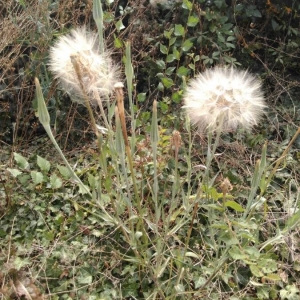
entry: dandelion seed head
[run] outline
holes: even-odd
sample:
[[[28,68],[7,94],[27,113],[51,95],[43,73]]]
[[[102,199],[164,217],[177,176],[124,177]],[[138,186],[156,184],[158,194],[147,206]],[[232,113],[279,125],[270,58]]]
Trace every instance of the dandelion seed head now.
[[[71,59],[76,60],[79,70],[81,76],[82,84],[89,99],[94,100],[97,94],[101,97],[105,95],[109,95],[113,90],[114,85],[119,79],[118,67],[111,60],[109,52],[100,53],[100,49],[97,34],[87,31],[85,27],[71,30],[70,34],[60,37],[58,40],[50,50],[50,58],[49,67],[61,84],[64,90],[71,95],[72,100],[82,103],[84,102],[84,97],[79,79]]]
[[[226,131],[237,128],[239,126],[248,129],[257,124],[263,114],[263,109],[266,107],[260,81],[247,71],[243,71],[232,68],[227,68],[217,67],[206,71],[190,81],[184,96],[185,108],[193,124],[197,124],[200,131],[209,130],[219,130]]]

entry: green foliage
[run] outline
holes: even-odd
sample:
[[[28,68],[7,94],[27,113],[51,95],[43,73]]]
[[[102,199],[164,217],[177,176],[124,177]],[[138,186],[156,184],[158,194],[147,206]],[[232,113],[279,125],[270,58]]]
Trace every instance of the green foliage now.
[[[129,135],[130,152],[126,151],[126,143],[113,101],[107,104],[108,123],[107,135],[103,135],[100,154],[92,147],[77,150],[65,155],[71,163],[58,163],[61,157],[44,152],[13,150],[12,161],[3,163],[0,175],[0,196],[8,200],[0,201],[0,266],[1,293],[8,299],[20,297],[42,299],[41,295],[55,299],[252,299],[299,299],[299,260],[295,249],[299,241],[299,191],[297,162],[292,156],[298,152],[287,145],[295,132],[294,127],[286,129],[283,142],[270,141],[270,146],[264,143],[268,136],[269,127],[259,134],[249,134],[237,145],[246,148],[245,152],[228,151],[229,144],[222,144],[211,162],[204,153],[211,151],[205,137],[194,134],[179,108],[187,80],[202,70],[215,64],[250,65],[254,57],[265,57],[269,64],[297,67],[297,62],[293,59],[299,43],[299,31],[290,16],[299,12],[296,3],[291,12],[274,4],[266,7],[244,1],[236,1],[229,7],[226,0],[168,2],[167,12],[174,14],[173,22],[163,23],[161,33],[151,41],[159,51],[153,59],[141,52],[147,62],[153,60],[148,74],[157,75],[159,96],[157,104],[152,112],[139,109],[149,101],[149,90],[139,88],[139,81],[148,81],[132,71],[137,65],[130,43],[126,41],[126,16],[134,12],[134,2],[130,1],[127,7],[115,6],[116,0],[98,2],[94,12],[98,28],[112,28],[112,43],[123,58],[129,102]],[[43,108],[42,122],[49,128],[55,124],[46,112],[48,108],[55,110],[62,97],[58,92]],[[46,78],[41,84],[44,93],[38,88],[37,96],[44,105],[44,95],[51,91],[51,78]],[[222,187],[222,174],[228,177],[233,189],[225,191]],[[174,128],[180,129],[181,141],[176,147]],[[38,63],[45,58],[34,53],[34,62]],[[277,35],[289,37],[286,43],[281,42]],[[259,29],[266,19],[266,29],[262,34]],[[121,15],[118,19],[113,13],[119,10]],[[45,78],[49,75],[46,71],[39,71]],[[138,13],[134,24],[139,24]],[[286,154],[278,159],[278,153]],[[41,155],[27,155],[35,152]],[[80,15],[81,8],[75,11]]]
[[[27,157],[14,153],[16,167],[8,169],[22,193],[14,193],[10,209],[3,220],[0,234],[13,245],[24,245],[12,254],[5,252],[7,262],[1,276],[8,277],[15,268],[18,279],[23,282],[20,271],[30,267],[31,273],[39,272],[39,267],[33,260],[43,261],[43,273],[52,281],[47,283],[52,294],[67,297],[68,285],[76,283],[75,294],[83,296],[96,297],[100,295],[113,299],[130,297],[141,298],[153,295],[157,298],[177,298],[190,293],[192,298],[208,297],[207,288],[213,288],[216,282],[222,285],[222,291],[216,292],[216,300],[220,292],[239,297],[250,287],[255,289],[260,300],[280,295],[281,299],[295,299],[299,292],[292,282],[284,288],[286,282],[283,273],[278,272],[278,263],[285,263],[281,253],[289,250],[283,239],[299,225],[299,211],[282,224],[274,222],[265,233],[266,211],[253,194],[262,183],[267,166],[264,159],[268,148],[264,147],[262,157],[255,170],[250,193],[246,201],[215,186],[197,185],[202,173],[189,168],[191,154],[183,150],[177,158],[167,149],[175,138],[157,126],[157,116],[154,109],[150,127],[139,139],[134,156],[136,182],[128,175],[122,142],[118,122],[116,129],[116,142],[111,144],[106,151],[107,175],[91,156],[93,163],[86,164],[87,158],[77,165],[77,174],[91,192],[92,197],[82,195],[67,168],[38,156]],[[138,186],[138,195],[143,203],[143,207],[139,207],[133,194],[134,185]],[[21,202],[22,207],[15,211],[15,207],[20,206],[20,195],[28,195]],[[43,249],[51,250],[34,250],[36,242]],[[115,282],[119,282],[121,289],[115,289]],[[272,281],[272,287],[262,283]],[[42,293],[42,287],[34,286]],[[178,158],[186,163],[179,163]],[[121,147],[117,152],[115,147]],[[26,258],[22,256],[25,250]]]

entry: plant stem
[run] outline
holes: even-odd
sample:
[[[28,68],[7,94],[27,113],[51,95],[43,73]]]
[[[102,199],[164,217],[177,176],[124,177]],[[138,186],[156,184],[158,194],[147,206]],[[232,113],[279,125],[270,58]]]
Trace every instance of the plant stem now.
[[[130,169],[133,182],[134,191],[138,207],[139,208],[140,208],[140,204],[137,187],[136,182],[135,175],[131,153],[127,132],[125,119],[124,104],[123,100],[124,98],[123,91],[122,87],[117,86],[116,89],[116,93],[118,109],[120,120],[121,122],[122,132],[124,140],[126,153],[127,153],[128,161]]]
[[[93,91],[94,96],[96,99],[98,105],[100,109],[101,115],[105,124],[106,128],[110,131],[111,131],[111,127],[109,123],[108,122],[105,112],[103,108],[102,101],[98,92],[97,91]]]
[[[106,162],[104,154],[102,150],[102,134],[100,134],[98,129],[96,123],[93,112],[91,108],[88,96],[83,83],[81,72],[79,64],[77,60],[77,56],[73,54],[70,58],[77,76],[86,106],[88,110],[94,130],[94,131],[96,135],[98,144],[100,157],[100,163],[102,168],[106,175],[107,173]]]

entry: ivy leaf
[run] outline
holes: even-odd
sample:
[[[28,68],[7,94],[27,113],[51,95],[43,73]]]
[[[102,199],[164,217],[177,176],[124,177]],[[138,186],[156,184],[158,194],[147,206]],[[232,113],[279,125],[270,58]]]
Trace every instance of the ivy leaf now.
[[[220,33],[218,33],[218,41],[222,43],[225,43],[225,40],[224,36]]]
[[[228,43],[227,41],[226,45],[227,47],[232,48],[234,49],[235,47],[235,45],[231,43]]]
[[[169,41],[169,46],[172,46],[175,42],[176,41],[176,37],[172,37]]]
[[[199,277],[198,279],[194,281],[195,283],[195,288],[197,289],[204,285],[206,283],[207,279],[204,277]]]
[[[35,171],[31,171],[31,177],[33,181],[34,184],[37,185],[43,182],[43,174],[41,172]]]
[[[91,231],[91,234],[94,236],[98,237],[103,236],[103,232],[99,230],[94,229],[94,230]]]
[[[176,71],[177,76],[181,77],[183,76],[187,76],[189,72],[189,69],[183,66],[182,66],[178,68],[177,73]]]
[[[146,98],[146,93],[139,93],[137,96],[138,103],[139,102],[144,102]]]
[[[29,164],[27,160],[21,155],[15,152],[14,153],[14,158],[17,163],[18,166],[22,169],[29,169]]]
[[[159,91],[164,91],[164,87],[162,83],[160,81],[157,87]]]
[[[54,237],[54,232],[52,231],[48,231],[43,233],[45,234],[43,235],[45,239],[49,241],[53,241]]]
[[[173,55],[175,54],[169,54],[166,59],[166,60],[168,63],[172,62],[177,58]]]
[[[276,261],[272,259],[267,259],[263,258],[259,260],[259,265],[262,271],[267,274],[268,273],[272,273],[276,271],[277,271],[277,263]]]
[[[12,175],[12,176],[16,178],[17,176],[22,174],[22,172],[16,169],[7,168],[7,169]]]
[[[28,265],[30,265],[30,260],[28,258],[24,258],[16,257],[13,262],[14,267],[18,270],[19,270],[24,267]]]
[[[217,19],[221,24],[225,24],[228,20],[228,17],[226,16],[221,16],[221,17]]]
[[[203,61],[204,65],[211,64],[213,63],[213,59],[209,58],[207,59],[206,59]]]
[[[242,252],[241,251],[238,246],[232,246],[230,250],[229,251],[230,256],[235,260],[243,259],[242,260],[249,258],[247,257],[249,256],[244,253]]]
[[[177,292],[180,293],[184,293],[185,289],[184,285],[182,284],[176,284],[178,285],[174,285],[176,286],[174,287]]]
[[[174,35],[177,36],[184,36],[184,27],[180,24],[175,24],[175,28]]]
[[[164,31],[164,36],[168,39],[170,39],[174,30],[173,27],[172,29],[168,31]]]
[[[164,87],[169,88],[174,84],[172,79],[170,78],[165,77],[161,79],[162,83],[163,83]]]
[[[236,12],[241,12],[244,8],[244,4],[240,4],[240,3],[236,5],[235,4],[235,8]]]
[[[257,292],[257,299],[270,299],[269,290],[269,288],[268,287],[260,286],[262,287],[258,287],[256,288]]]
[[[93,190],[97,185],[98,180],[99,182],[99,178],[98,176],[96,177],[91,174],[88,174],[88,179],[89,185]]]
[[[272,18],[271,22],[272,28],[275,32],[278,28],[279,26],[279,24]]]
[[[187,41],[186,39],[182,45],[182,50],[186,52],[189,50],[190,50],[190,49],[193,45],[192,41],[189,39],[187,39]]]
[[[51,166],[49,161],[39,156],[37,156],[37,163],[39,167],[41,170],[42,171],[47,172],[49,171]]]
[[[180,53],[174,46],[173,51],[174,58],[175,57],[178,61],[180,58]]]
[[[175,67],[170,67],[166,69],[165,74],[168,75],[172,75],[175,69]]]
[[[78,275],[77,279],[78,283],[83,285],[90,284],[92,283],[93,279],[92,275],[90,275],[86,270],[85,272],[84,270],[80,272],[82,273]]]
[[[263,277],[264,275],[264,274],[257,265],[252,265],[251,263],[250,268],[250,269],[253,275],[257,277]]]
[[[73,176],[72,175],[67,167],[59,165],[57,167],[60,173],[60,174],[64,177],[62,178],[69,179]]]
[[[168,50],[166,46],[160,43],[160,52],[167,55],[168,54]]]
[[[187,26],[191,27],[195,27],[198,23],[199,22],[199,18],[196,16],[190,15],[192,16],[189,16],[187,24]]]
[[[233,41],[236,40],[235,36],[230,36],[227,38],[227,42]]]
[[[189,64],[188,67],[194,71],[195,71],[195,65],[193,64]]]
[[[280,295],[281,299],[283,299],[294,300],[299,299],[299,289],[294,285],[287,285],[284,289],[280,290]]]
[[[182,8],[183,7],[185,9],[191,10],[193,5],[191,1],[185,0],[183,0]]]
[[[233,25],[230,23],[225,23],[227,24],[223,24],[222,27],[222,32],[224,33],[230,29],[231,29]]]
[[[174,103],[180,103],[181,99],[182,101],[182,97],[183,91],[181,90],[179,91],[178,91],[172,94],[172,99]]]
[[[54,217],[53,221],[54,221],[56,225],[60,225],[63,224],[64,219],[65,219],[63,215],[60,213]]]
[[[160,69],[162,70],[165,69],[166,65],[165,67],[165,62],[162,60],[158,60],[157,59],[156,64],[159,68]]]
[[[224,0],[215,0],[214,3],[220,10],[224,2]]]
[[[51,188],[56,189],[60,188],[62,185],[62,180],[55,174],[53,174],[50,176],[50,180]]]
[[[161,113],[167,113],[169,109],[169,107],[167,103],[161,101],[160,103],[159,101],[159,106],[161,111],[163,112]]]
[[[256,17],[262,17],[262,15],[260,11],[256,9],[253,11],[253,16]]]
[[[88,193],[89,189],[90,188],[85,185],[83,186],[84,185],[79,185],[79,194],[82,194],[83,195]]]

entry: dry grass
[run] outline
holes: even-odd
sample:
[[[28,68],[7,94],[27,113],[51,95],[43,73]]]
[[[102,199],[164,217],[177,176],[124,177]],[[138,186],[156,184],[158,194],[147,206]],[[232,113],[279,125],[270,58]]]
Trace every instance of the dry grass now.
[[[13,144],[14,151],[21,149],[25,150],[29,148],[31,143],[35,143],[41,129],[37,124],[32,104],[34,97],[34,91],[33,78],[48,75],[45,66],[47,62],[48,49],[53,42],[54,34],[72,26],[89,23],[92,17],[91,11],[92,7],[92,1],[90,0],[83,4],[72,1],[61,1],[62,3],[56,2],[57,6],[50,6],[48,1],[29,0],[23,5],[12,0],[0,2],[0,15],[5,17],[0,22],[0,111],[3,121],[0,125],[0,140],[3,145],[9,144]],[[48,102],[53,95],[53,89],[56,86],[47,86],[48,82],[44,82],[44,86]],[[71,129],[72,119],[62,124],[62,128],[67,128],[64,134],[68,137],[68,133]],[[70,115],[74,114],[71,109]],[[89,123],[85,119],[84,122]]]

